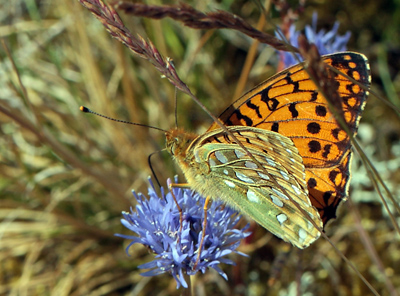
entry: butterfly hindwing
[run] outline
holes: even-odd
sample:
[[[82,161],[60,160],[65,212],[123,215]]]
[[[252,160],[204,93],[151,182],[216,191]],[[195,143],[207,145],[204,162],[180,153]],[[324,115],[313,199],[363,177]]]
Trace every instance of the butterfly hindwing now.
[[[238,141],[245,145],[247,152],[243,149],[228,135],[221,128],[198,137],[187,150],[187,158],[192,160],[192,166],[197,172],[195,184],[204,184],[196,186],[196,191],[206,196],[217,197],[224,201],[230,206],[249,216],[261,225],[277,236],[301,248],[305,248],[319,237],[320,233],[309,221],[310,217],[321,229],[322,222],[317,211],[310,203],[305,179],[304,166],[297,149],[290,139],[273,132],[255,128],[238,126],[228,128]],[[207,165],[208,172],[202,176],[194,163]],[[303,214],[308,212],[308,218]],[[304,212],[300,211],[298,207],[302,208]],[[186,176],[189,180],[191,176]],[[250,157],[249,152],[254,158]]]

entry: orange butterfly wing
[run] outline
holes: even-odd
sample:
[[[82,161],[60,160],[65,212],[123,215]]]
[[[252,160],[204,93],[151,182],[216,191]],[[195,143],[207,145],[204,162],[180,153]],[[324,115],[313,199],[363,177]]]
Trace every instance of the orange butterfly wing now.
[[[250,91],[225,110],[219,118],[228,126],[236,125],[251,126],[277,132],[291,139],[302,157],[306,170],[306,180],[312,205],[317,208],[324,225],[331,219],[336,217],[335,213],[339,203],[347,198],[350,175],[351,143],[348,135],[337,123],[333,115],[329,110],[327,101],[320,93],[304,68],[304,63],[300,63],[285,70],[273,76]],[[337,81],[337,90],[342,100],[341,104],[344,118],[350,130],[354,135],[357,131],[358,123],[365,104],[368,93],[358,85],[341,75],[329,71],[329,75]],[[350,52],[345,52],[324,56],[322,60],[366,87],[370,86],[370,73],[367,59],[361,54]],[[219,127],[215,122],[209,129],[209,131]]]

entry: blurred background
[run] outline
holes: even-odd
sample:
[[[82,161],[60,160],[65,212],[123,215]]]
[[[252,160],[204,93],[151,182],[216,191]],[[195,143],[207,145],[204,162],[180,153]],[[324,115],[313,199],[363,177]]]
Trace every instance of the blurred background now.
[[[175,99],[177,95],[177,118],[179,126],[198,133],[203,133],[213,121],[189,97],[180,93],[146,61],[133,54],[119,42],[111,38],[99,21],[76,0],[43,1],[17,0],[0,2],[0,35],[3,42],[0,51],[0,283],[0,295],[179,295],[175,281],[167,274],[148,278],[142,277],[137,266],[151,260],[152,256],[144,246],[134,245],[127,256],[125,248],[129,242],[114,236],[114,232],[129,234],[121,225],[121,211],[128,211],[133,204],[131,190],[147,193],[147,179],[151,172],[148,162],[149,154],[164,148],[165,137],[163,133],[145,128],[120,124],[79,112],[79,106],[84,105],[96,111],[116,118],[168,129],[175,126]],[[121,12],[121,16],[131,32],[149,38],[164,56],[172,58],[181,78],[213,114],[217,115],[246,90],[261,82],[276,72],[279,57],[274,49],[261,45],[252,53],[248,52],[254,40],[229,30],[194,30],[169,19],[155,20],[126,16]],[[232,256],[237,266],[222,266],[228,275],[228,282],[212,271],[195,278],[199,295],[372,295],[368,288],[323,238],[304,251],[294,250],[289,253],[273,284],[266,285],[271,274],[275,274],[274,261],[287,248],[286,244],[259,227],[253,226],[254,236],[239,249],[250,257]],[[338,219],[326,227],[326,233],[376,290],[382,295],[398,295],[400,284],[400,254],[399,237],[359,157],[355,154],[349,202],[343,203],[338,212]],[[318,12],[318,29],[330,30],[336,20],[340,23],[339,33],[352,32],[347,49],[363,53],[370,61],[372,76],[372,90],[399,108],[400,77],[398,71],[400,64],[400,1],[322,1],[300,3],[290,0],[288,5],[298,12],[297,29],[310,25],[313,12]],[[393,108],[377,97],[370,95],[360,124],[359,139],[362,147],[398,203],[400,176],[400,120]],[[258,5],[251,1],[186,1],[204,13],[220,9],[236,14],[256,27],[261,15]],[[152,165],[164,187],[167,178],[178,174],[184,180],[166,151],[152,156]],[[251,53],[255,58],[251,71],[246,71],[245,89],[236,88],[244,63]],[[284,17],[267,1],[266,8],[274,23],[280,24]],[[178,4],[178,1],[149,1],[148,4]],[[273,34],[274,28],[268,22],[261,30]]]

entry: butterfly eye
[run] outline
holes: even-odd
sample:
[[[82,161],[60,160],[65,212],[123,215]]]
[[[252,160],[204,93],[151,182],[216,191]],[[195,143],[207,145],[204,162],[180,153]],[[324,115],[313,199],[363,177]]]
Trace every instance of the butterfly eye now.
[[[173,155],[175,150],[176,142],[176,138],[173,138],[173,141],[172,139],[168,139],[168,138],[167,136],[166,147],[171,154]]]
[[[180,138],[176,137],[169,143],[170,152],[173,154],[175,154],[176,147],[179,146],[179,139]]]
[[[173,137],[169,142],[168,140],[166,145],[172,155],[175,155],[177,148],[177,147],[181,147],[183,142],[181,137],[180,137],[176,136],[178,137]],[[189,141],[185,141],[189,143],[190,143],[190,139]]]

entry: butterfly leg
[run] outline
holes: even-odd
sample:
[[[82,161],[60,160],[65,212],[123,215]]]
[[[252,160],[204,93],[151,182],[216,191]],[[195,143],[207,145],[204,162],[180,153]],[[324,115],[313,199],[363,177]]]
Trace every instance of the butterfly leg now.
[[[182,209],[177,201],[177,200],[174,193],[173,192],[172,188],[174,187],[185,188],[190,188],[188,183],[170,183],[169,185],[169,189],[171,193],[175,203],[179,212],[180,222],[180,226],[178,238],[178,242],[179,244],[180,237],[181,231],[182,233],[183,223],[183,213]]]
[[[209,196],[208,195],[205,201],[203,209],[204,211],[203,229],[201,239],[198,250],[198,255],[194,266],[193,269],[197,269],[196,268],[200,260],[201,254],[206,233],[207,219],[207,215],[208,207],[210,203],[210,199],[211,200]]]
[[[193,269],[197,269],[196,268],[200,260],[201,254],[206,233],[207,219],[207,215],[208,207],[210,203],[210,197],[208,196],[205,201],[203,209],[204,210],[204,214],[203,227],[202,225],[203,230],[198,250],[198,253],[196,261],[194,266]],[[182,209],[179,205],[175,196],[172,189],[174,187],[186,188],[190,188],[189,184],[187,183],[170,183],[169,185],[169,189],[176,204],[180,215],[180,228],[179,233],[181,233],[183,226],[183,213]],[[180,238],[178,235],[178,242]]]

